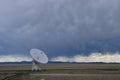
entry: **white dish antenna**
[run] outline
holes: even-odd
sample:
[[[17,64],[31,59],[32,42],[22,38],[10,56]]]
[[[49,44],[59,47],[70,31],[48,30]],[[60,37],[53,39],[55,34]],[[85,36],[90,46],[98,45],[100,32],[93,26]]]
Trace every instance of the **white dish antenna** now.
[[[38,64],[44,64],[48,63],[48,58],[46,54],[42,51],[38,49],[31,49],[30,52],[30,54],[33,60],[33,63],[32,70],[41,70],[41,68],[39,68]]]

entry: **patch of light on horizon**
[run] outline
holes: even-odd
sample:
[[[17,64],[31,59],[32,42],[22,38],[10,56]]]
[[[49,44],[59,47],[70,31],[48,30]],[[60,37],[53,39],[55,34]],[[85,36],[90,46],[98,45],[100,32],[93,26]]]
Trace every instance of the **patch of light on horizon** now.
[[[82,55],[76,55],[72,57],[60,56],[51,58],[50,62],[51,61],[55,61],[68,62],[103,62],[110,63],[108,62],[116,63],[120,63],[120,54],[118,53],[111,54],[109,53],[104,54],[100,53],[90,53],[92,54],[88,56]],[[28,61],[32,61],[32,58],[30,56],[18,55],[0,55],[0,62],[15,62]]]
[[[72,57],[60,56],[52,58],[51,61],[55,61],[66,62],[103,62],[110,63],[108,62],[116,63],[120,63],[120,54],[118,53],[112,54],[108,53],[104,54],[100,53],[92,53],[91,55],[87,56],[80,55],[76,55]]]
[[[21,55],[0,55],[0,62],[16,62],[27,61],[31,61],[32,59],[30,57]]]

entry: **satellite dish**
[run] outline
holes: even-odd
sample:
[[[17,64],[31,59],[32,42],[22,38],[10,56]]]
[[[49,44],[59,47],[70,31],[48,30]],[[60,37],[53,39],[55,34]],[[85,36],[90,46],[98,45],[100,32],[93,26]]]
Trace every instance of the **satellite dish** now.
[[[30,54],[33,60],[32,62],[33,62],[32,70],[41,70],[38,66],[39,63],[44,64],[48,63],[48,58],[46,54],[42,51],[38,49],[31,49],[30,52]]]

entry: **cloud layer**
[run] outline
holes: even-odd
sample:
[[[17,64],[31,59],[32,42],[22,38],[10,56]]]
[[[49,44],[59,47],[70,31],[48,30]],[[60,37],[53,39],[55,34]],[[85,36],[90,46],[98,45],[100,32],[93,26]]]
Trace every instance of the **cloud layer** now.
[[[87,56],[85,55],[76,55],[71,57],[65,56],[61,56],[50,58],[49,57],[49,61],[53,61],[68,62],[102,62],[111,63],[109,62],[116,63],[120,63],[120,53],[103,53],[105,54],[101,53],[91,53],[91,54]],[[0,62],[15,62],[28,61],[32,61],[32,58],[30,56],[18,55],[6,55],[8,56],[4,55],[1,55],[0,58]]]
[[[78,55],[71,57],[59,56],[51,59],[51,61],[55,61],[68,62],[103,62],[110,63],[108,62],[116,63],[120,63],[120,54],[118,53],[113,54],[105,53],[107,54],[97,53],[92,53],[92,54],[88,56]]]
[[[8,1],[4,0],[0,0],[0,50],[0,54],[10,55],[13,54],[21,53],[21,55],[26,54],[24,55],[28,55],[31,48],[37,48],[41,49],[46,52],[49,57],[58,56],[60,55],[69,56],[75,55],[79,53],[89,54],[92,52],[113,52],[120,51],[120,17],[119,19],[120,13],[120,4],[119,6],[120,0],[33,0],[12,0]]]
[[[15,62],[28,61],[32,61],[32,58],[28,57],[29,56],[17,55],[6,55],[8,56],[4,55],[0,55],[0,62]]]

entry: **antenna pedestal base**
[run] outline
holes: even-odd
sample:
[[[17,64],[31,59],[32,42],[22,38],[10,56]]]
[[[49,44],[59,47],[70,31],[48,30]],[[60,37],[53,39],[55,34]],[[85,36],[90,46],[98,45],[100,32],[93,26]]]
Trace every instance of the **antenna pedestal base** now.
[[[33,71],[40,71],[42,69],[40,68],[39,68],[37,64],[33,61],[32,70]]]

